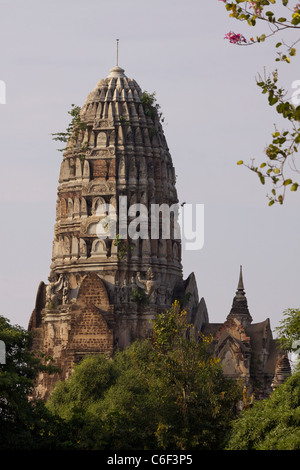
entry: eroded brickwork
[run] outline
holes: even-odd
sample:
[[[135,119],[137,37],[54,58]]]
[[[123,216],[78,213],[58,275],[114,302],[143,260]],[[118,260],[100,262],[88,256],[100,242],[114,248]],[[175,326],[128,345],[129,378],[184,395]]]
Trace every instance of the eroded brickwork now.
[[[34,334],[33,349],[52,356],[63,372],[52,377],[40,377],[37,389],[39,396],[48,396],[58,378],[65,379],[71,374],[75,363],[87,354],[103,353],[109,356],[118,348],[123,349],[136,339],[150,336],[152,329],[152,321],[156,314],[166,310],[178,293],[184,296],[186,284],[182,275],[181,252],[181,239],[151,239],[151,228],[149,224],[149,239],[131,239],[129,234],[126,241],[130,250],[125,251],[114,243],[116,235],[108,237],[107,231],[108,220],[118,209],[121,197],[126,199],[125,208],[127,212],[133,204],[140,203],[151,213],[151,204],[167,204],[171,206],[178,203],[175,171],[156,106],[145,105],[143,92],[135,80],[128,78],[121,67],[114,67],[108,76],[100,81],[88,96],[80,112],[80,119],[83,125],[80,132],[72,134],[63,153],[59,178],[51,269],[48,282],[40,286],[36,305],[29,323],[29,328]],[[200,324],[207,322],[207,312],[199,302],[196,282],[188,283],[189,292],[193,294],[190,303],[191,316]],[[146,302],[142,304],[137,301],[136,292],[141,293]],[[99,227],[104,229],[103,236],[99,235]]]

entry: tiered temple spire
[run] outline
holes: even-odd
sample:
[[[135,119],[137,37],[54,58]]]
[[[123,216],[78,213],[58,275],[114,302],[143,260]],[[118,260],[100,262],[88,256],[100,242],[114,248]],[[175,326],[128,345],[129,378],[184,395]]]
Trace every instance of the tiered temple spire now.
[[[227,319],[233,318],[237,318],[241,323],[243,327],[247,326],[252,322],[252,318],[249,311],[247,299],[245,293],[243,278],[242,270],[242,266],[240,266],[240,271],[238,284],[236,294],[233,300],[232,307]]]
[[[107,77],[100,80],[92,92],[88,96],[80,112],[81,130],[72,134],[63,155],[58,187],[51,270],[48,284],[41,283],[38,290],[36,306],[31,317],[29,329],[34,330],[36,341],[34,345],[55,358],[63,371],[63,377],[67,377],[76,361],[86,354],[101,352],[110,355],[115,348],[124,348],[135,339],[147,337],[152,331],[151,319],[171,305],[176,296],[184,294],[186,285],[182,276],[181,251],[181,239],[171,236],[167,239],[162,236],[160,218],[157,223],[160,230],[158,238],[151,237],[151,225],[154,220],[147,219],[146,236],[136,238],[130,235],[128,228],[143,205],[149,215],[153,204],[172,206],[178,203],[175,181],[175,171],[153,96],[143,92],[135,80],[127,77],[124,69],[119,66],[117,57],[117,65],[111,69]],[[190,314],[200,326],[205,314],[199,307],[197,288],[192,275],[188,284],[192,299],[190,303]],[[50,384],[42,381],[42,393],[49,393]],[[116,226],[116,233],[111,235],[111,228],[114,221]]]

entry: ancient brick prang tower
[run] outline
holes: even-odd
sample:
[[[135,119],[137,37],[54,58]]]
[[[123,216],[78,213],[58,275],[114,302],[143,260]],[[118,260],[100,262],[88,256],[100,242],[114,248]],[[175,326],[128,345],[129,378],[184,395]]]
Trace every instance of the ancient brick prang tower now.
[[[80,119],[84,125],[81,131],[72,135],[64,152],[59,179],[51,270],[48,284],[41,282],[38,289],[36,304],[29,323],[29,328],[34,334],[33,348],[49,354],[62,370],[62,374],[51,377],[41,375],[36,389],[40,397],[47,397],[58,378],[65,379],[72,373],[73,367],[84,355],[102,352],[110,356],[116,348],[124,348],[137,338],[143,338],[151,334],[151,321],[157,313],[165,310],[175,299],[189,293],[188,309],[190,318],[199,331],[208,320],[204,299],[199,302],[196,283],[193,273],[184,281],[182,275],[181,252],[181,240],[175,237],[163,238],[160,233],[158,238],[151,237],[149,223],[149,238],[119,238],[120,232],[128,227],[136,215],[129,208],[141,203],[151,213],[150,206],[154,204],[172,206],[178,202],[175,184],[175,172],[157,109],[146,101],[145,97],[135,80],[127,78],[122,68],[115,66],[107,77],[101,80],[90,94],[81,110]],[[115,222],[117,227],[115,238],[108,236]]]

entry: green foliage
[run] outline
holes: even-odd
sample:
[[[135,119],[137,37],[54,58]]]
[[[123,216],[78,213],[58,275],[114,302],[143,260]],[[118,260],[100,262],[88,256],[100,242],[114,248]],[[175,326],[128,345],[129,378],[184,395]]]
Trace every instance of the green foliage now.
[[[175,301],[172,306],[172,308],[164,313],[158,314],[154,322],[153,326],[153,330],[154,344],[157,349],[164,352],[167,350],[169,351],[179,343],[182,341],[187,332],[190,327],[187,323],[187,313],[185,310],[181,310],[179,301]]]
[[[179,302],[180,307],[183,309],[185,308],[185,307],[188,303],[192,295],[192,293],[190,292],[186,292],[180,296],[177,296],[177,298],[174,297],[172,304],[173,303],[176,301]]]
[[[149,392],[149,388],[142,373],[149,358],[149,342],[135,344],[122,353],[117,353],[112,361],[101,355],[96,355],[85,358],[75,369],[73,374],[68,381],[59,383],[55,388],[47,405],[48,409],[57,416],[64,418],[74,429],[74,434],[79,448],[90,449],[144,449],[153,439],[149,430],[152,416],[155,410],[151,403],[152,398]]]
[[[1,392],[5,394],[6,400],[1,401],[1,416],[9,416],[12,411],[11,405],[18,405],[18,402],[24,400],[32,390],[34,380],[40,371],[49,372],[55,372],[57,368],[51,367],[51,362],[48,366],[45,362],[42,362],[42,358],[34,355],[29,351],[29,347],[31,339],[31,334],[18,325],[12,326],[9,320],[0,315],[0,339],[5,343],[6,351],[6,364],[0,365],[0,376]],[[43,358],[47,361],[51,358]]]
[[[68,142],[71,137],[75,142],[82,131],[86,130],[87,126],[81,119],[80,114],[81,108],[72,103],[71,109],[68,113],[72,118],[65,132],[60,132],[52,134],[54,141],[59,141],[64,143]],[[80,147],[80,152],[86,152],[87,148],[88,148],[88,144],[84,144],[84,145]],[[66,149],[64,148],[57,150],[63,151]],[[82,159],[85,155],[81,155]]]
[[[133,245],[126,240],[120,238],[119,234],[117,234],[115,239],[114,239],[113,243],[117,248],[117,255],[119,260],[121,261],[125,259],[132,251],[133,249]]]
[[[284,130],[280,132],[275,129],[272,135],[272,142],[266,147],[265,152],[268,160],[262,163],[258,167],[253,164],[245,166],[257,174],[262,184],[264,184],[267,177],[271,182],[273,186],[271,193],[268,197],[270,206],[277,202],[283,204],[286,191],[289,187],[291,191],[296,191],[299,184],[285,174],[286,165],[287,161],[294,162],[295,155],[298,151],[298,147],[300,140],[300,128],[299,124],[300,118],[300,106],[295,107],[294,105],[284,99],[285,93],[284,89],[277,87],[278,75],[276,70],[272,75],[263,80],[261,77],[257,83],[262,89],[263,93],[268,95],[269,106],[276,106],[276,112],[291,123],[291,130]],[[282,188],[281,194],[278,194],[278,188]]]
[[[114,449],[136,449],[141,450],[155,447],[155,437],[153,431],[155,428],[157,412],[156,402],[154,395],[153,383],[149,384],[143,372],[139,370],[139,366],[130,361],[137,361],[137,357],[133,357],[126,360],[124,370],[120,373],[116,383],[111,386],[105,395],[103,399],[90,408],[91,415],[97,420],[98,416],[101,416],[105,435],[107,439],[107,447]],[[139,353],[137,348],[134,355]]]
[[[74,427],[78,448],[91,449],[127,450],[134,449],[212,449],[221,448],[224,436],[234,415],[234,407],[239,391],[234,383],[224,379],[219,362],[208,352],[210,342],[205,337],[199,342],[187,338],[184,332],[190,329],[186,322],[186,313],[175,303],[171,309],[154,321],[154,340],[137,341],[124,351],[116,353],[112,360],[98,354],[85,359],[75,367],[75,371],[67,382],[58,384],[54,390],[47,405],[51,412],[67,420],[68,424]]]
[[[143,91],[141,98],[141,100],[145,115],[149,117],[154,121],[155,117],[157,116],[160,121],[160,122],[164,122],[164,118],[159,105],[156,100],[156,94],[155,92],[151,93],[146,92],[148,91]],[[150,131],[153,135],[156,131],[155,127],[151,127]]]
[[[85,367],[79,366],[75,367],[74,372],[67,382],[59,382],[52,393],[51,398],[48,404],[48,409],[55,414],[59,414],[63,418],[69,420],[79,409],[83,412],[88,408],[90,404],[94,402],[95,398],[101,399],[105,390],[114,382],[116,375],[113,362],[106,360],[105,356],[99,355],[87,357],[83,362]]]
[[[169,311],[158,316],[154,322],[153,333],[153,343],[157,356],[156,369],[166,381],[167,385],[165,392],[167,399],[164,405],[169,408],[168,420],[161,421],[156,434],[161,447],[168,449],[172,448],[181,449],[195,448],[203,450],[216,449],[221,447],[224,432],[234,414],[234,405],[240,395],[241,391],[235,383],[223,377],[220,361],[212,355],[210,351],[212,339],[200,334],[200,340],[196,340],[197,336],[192,325],[187,323],[187,312],[181,308],[177,300]]]
[[[300,309],[293,309],[289,308],[283,312],[284,318],[280,323],[279,327],[275,328],[278,334],[278,339],[282,348],[287,351],[295,351],[299,349],[300,345]]]
[[[120,123],[127,126],[130,125],[130,121],[129,120],[125,120],[127,119],[122,115],[119,116]]]
[[[292,376],[282,385],[277,388],[273,393],[270,398],[254,403],[253,407],[243,412],[241,416],[233,422],[233,426],[226,448],[228,450],[300,450],[300,372]]]
[[[5,342],[6,350],[6,364],[0,364],[0,450],[25,450],[45,448],[65,448],[69,447],[68,436],[68,431],[63,422],[60,418],[53,418],[46,409],[42,401],[29,400],[29,396],[32,391],[35,379],[39,371],[51,373],[58,370],[34,355],[28,350],[31,338],[29,333],[19,326],[12,326],[7,318],[0,316],[0,340]]]
[[[252,28],[258,24],[267,24],[266,34],[261,34],[255,38],[251,37],[248,45],[261,42],[283,31],[299,29],[300,17],[300,8],[298,4],[292,8],[288,7],[288,0],[282,0],[282,7],[279,1],[273,0],[256,0],[252,1],[248,0],[241,0],[229,1],[223,0],[226,10],[230,12],[229,16],[237,20],[245,22]],[[288,50],[291,56],[295,55],[292,46],[288,46]],[[271,4],[273,4],[275,9],[271,10],[267,9]],[[286,55],[278,60],[288,61]],[[281,42],[276,45],[278,48],[283,45]]]
[[[275,107],[277,113],[286,120],[289,126],[281,131],[275,130],[272,135],[272,142],[264,149],[267,160],[258,165],[254,164],[254,158],[250,164],[246,164],[241,160],[237,163],[246,167],[255,173],[264,186],[267,180],[272,186],[271,193],[267,195],[270,207],[275,203],[283,204],[288,187],[292,193],[297,191],[299,184],[294,178],[295,173],[286,174],[289,169],[299,172],[295,159],[300,144],[300,107],[290,103],[286,97],[287,93],[282,87],[278,87],[278,70],[263,78],[259,76],[257,84],[261,89],[263,94],[267,95],[269,105]],[[239,35],[233,34],[226,35],[230,41],[236,44],[249,46],[262,42],[279,33],[290,31],[298,32],[300,25],[300,4],[298,3],[291,8],[288,4],[288,0],[277,1],[273,0],[266,0],[246,1],[238,0],[231,2],[224,0],[225,6],[231,17],[239,21],[246,21],[250,27],[267,25],[266,34],[262,34],[242,43],[237,39]],[[289,64],[296,55],[296,45],[299,41],[298,36],[294,42],[287,44],[282,40],[275,45],[276,55],[275,61]],[[274,5],[274,10],[269,10],[271,4]]]
[[[144,291],[138,288],[137,288],[133,290],[131,294],[131,299],[132,301],[137,303],[140,305],[147,305],[149,304],[149,300],[147,296]]]

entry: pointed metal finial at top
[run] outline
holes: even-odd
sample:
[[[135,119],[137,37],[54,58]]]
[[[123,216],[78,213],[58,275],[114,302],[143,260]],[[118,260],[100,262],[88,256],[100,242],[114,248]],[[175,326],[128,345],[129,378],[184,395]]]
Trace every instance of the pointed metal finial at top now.
[[[247,299],[245,294],[242,271],[242,267],[240,264],[240,271],[238,285],[237,289],[232,305],[229,315],[227,317],[227,321],[231,318],[235,318],[241,322],[243,327],[247,327],[252,322],[252,318],[249,311],[248,306]]]
[[[116,59],[116,66],[111,69],[110,72],[110,73],[107,78],[126,78],[126,75],[123,73],[125,72],[123,68],[119,67],[119,39],[116,39],[117,43]]]
[[[240,274],[239,279],[238,286],[237,290],[240,291],[244,291],[243,277],[242,274],[242,265],[240,265]]]

